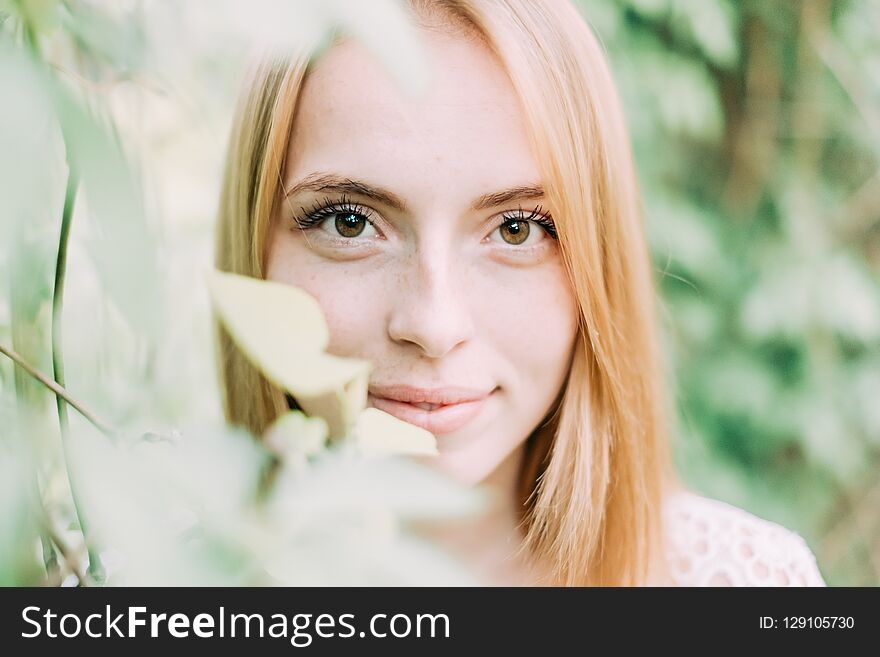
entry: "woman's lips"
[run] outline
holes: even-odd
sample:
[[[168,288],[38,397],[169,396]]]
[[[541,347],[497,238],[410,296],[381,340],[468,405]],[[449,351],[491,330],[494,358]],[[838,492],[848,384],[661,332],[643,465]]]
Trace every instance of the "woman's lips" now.
[[[451,433],[463,427],[478,414],[494,392],[494,391],[479,399],[452,404],[434,405],[423,403],[410,403],[376,396],[371,393],[368,394],[368,403],[374,407],[390,414],[406,422],[420,427],[436,435]],[[434,406],[430,411],[427,406]]]

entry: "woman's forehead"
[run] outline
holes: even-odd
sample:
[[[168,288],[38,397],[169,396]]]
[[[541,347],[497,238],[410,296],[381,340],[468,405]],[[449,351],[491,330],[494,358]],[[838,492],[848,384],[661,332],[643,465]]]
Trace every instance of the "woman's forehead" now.
[[[476,196],[482,190],[537,182],[538,174],[518,97],[503,67],[486,46],[471,39],[425,31],[422,42],[428,57],[430,76],[427,93],[418,99],[405,94],[362,45],[350,40],[333,47],[315,66],[306,80],[299,101],[288,154],[287,183],[316,171],[331,171],[355,178],[364,176],[395,187],[400,195],[420,194],[417,185],[433,181],[432,186],[452,185],[465,195],[469,186]]]

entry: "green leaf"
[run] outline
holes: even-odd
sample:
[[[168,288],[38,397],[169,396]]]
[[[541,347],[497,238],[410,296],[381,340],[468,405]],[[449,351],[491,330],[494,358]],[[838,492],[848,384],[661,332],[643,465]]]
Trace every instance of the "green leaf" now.
[[[34,499],[29,499],[29,494],[35,487],[35,482],[29,482],[28,477],[35,476],[35,470],[31,468],[31,455],[22,447],[24,435],[3,435],[8,442],[0,441],[0,586],[33,586],[39,584],[43,575],[34,548],[38,541],[38,520],[33,508]],[[0,416],[4,432],[17,433],[12,417]]]
[[[0,40],[0,78],[3,90],[3,99],[0,103],[0,246],[7,247],[13,243],[16,233],[34,235],[35,218],[55,211],[55,205],[63,191],[53,195],[52,190],[55,185],[64,186],[64,178],[58,174],[62,167],[63,149],[55,115],[41,70],[24,53],[13,50]],[[43,226],[47,223],[44,218],[39,225]],[[41,241],[45,235],[38,235]]]
[[[819,259],[800,259],[768,267],[765,274],[744,298],[741,321],[744,328],[750,335],[764,339],[777,336],[797,338],[813,328],[820,328],[862,343],[870,344],[880,338],[880,292],[863,267],[845,253]]]
[[[133,328],[157,340],[162,327],[161,277],[158,262],[158,244],[147,220],[140,180],[123,150],[112,121],[86,106],[85,102],[70,88],[57,79],[48,80],[68,152],[68,158],[81,174],[85,203],[94,229],[83,241],[101,276],[102,286]]]
[[[97,63],[106,63],[110,69],[121,70],[124,74],[141,66],[144,53],[144,43],[139,10],[133,7],[130,11],[108,11],[108,8],[88,3],[77,3],[68,7],[68,11],[60,13],[59,17],[61,26],[74,42],[84,62],[83,68],[94,72]]]
[[[692,38],[709,59],[717,65],[729,68],[736,64],[739,56],[737,37],[737,15],[729,3],[723,0],[675,0],[673,4],[674,26],[677,25]]]
[[[617,71],[621,82],[628,91],[624,96],[629,99],[628,111],[635,135],[649,135],[651,140],[670,137],[691,137],[708,142],[719,142],[724,132],[724,115],[715,82],[704,64],[671,52],[648,49],[634,49],[625,59],[621,59]]]
[[[0,4],[0,13],[9,13],[18,17],[34,35],[48,34],[54,31],[59,25],[59,10],[62,4],[57,0],[3,0]]]
[[[0,74],[6,93],[0,107],[0,232],[10,228],[35,233],[33,214],[50,212],[55,223],[63,203],[64,177],[55,173],[63,167],[65,155],[81,177],[84,198],[77,201],[77,217],[81,206],[87,207],[90,221],[83,241],[101,276],[102,287],[132,327],[154,337],[158,336],[162,322],[156,240],[147,223],[139,181],[120,145],[112,122],[89,106],[75,89],[58,78],[41,63],[0,44]],[[53,245],[58,241],[56,236],[48,241]]]

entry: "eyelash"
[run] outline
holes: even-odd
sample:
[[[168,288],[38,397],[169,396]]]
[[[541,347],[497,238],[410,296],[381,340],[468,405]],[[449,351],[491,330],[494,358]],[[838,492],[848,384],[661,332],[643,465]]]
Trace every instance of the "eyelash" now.
[[[340,201],[333,201],[325,197],[323,200],[316,203],[309,209],[301,207],[301,214],[295,218],[296,223],[301,229],[306,230],[316,226],[329,217],[339,213],[350,213],[362,216],[370,223],[375,223],[370,220],[374,213],[367,207],[351,203],[345,196],[342,196]]]
[[[523,216],[524,212],[521,206],[514,214],[506,213],[501,215],[503,220],[499,226],[516,221],[526,221],[534,223],[542,227],[552,239],[557,239],[557,232],[555,223],[549,215],[543,212],[542,206],[538,205],[526,216]]]
[[[300,207],[301,213],[293,219],[301,230],[308,230],[315,227],[327,218],[339,213],[350,213],[362,216],[371,224],[375,226],[371,218],[374,212],[367,207],[349,202],[347,197],[343,196],[339,201],[333,201],[326,197],[309,208]],[[558,239],[555,223],[549,215],[543,212],[542,206],[538,205],[526,215],[521,206],[516,212],[502,214],[502,222],[495,229],[508,223],[524,221],[538,224],[553,240]]]

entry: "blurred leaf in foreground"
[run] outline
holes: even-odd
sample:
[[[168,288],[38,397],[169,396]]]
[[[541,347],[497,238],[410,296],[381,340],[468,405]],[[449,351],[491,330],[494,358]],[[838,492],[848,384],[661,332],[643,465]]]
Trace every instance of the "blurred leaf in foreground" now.
[[[421,428],[410,425],[377,409],[366,409],[367,383],[371,365],[367,361],[339,357],[325,352],[329,339],[329,331],[320,306],[312,296],[295,286],[216,271],[209,278],[209,288],[214,306],[221,320],[235,342],[268,379],[292,395],[309,414],[324,418],[328,426],[331,439],[342,439],[353,436],[366,453],[406,453],[428,455],[437,453],[435,437]]]
[[[32,470],[24,465],[29,461],[14,434],[12,417],[7,416],[0,408],[0,426],[2,430],[0,437],[0,586],[32,586],[39,582],[43,574],[37,556],[39,529],[38,519],[33,510],[33,500],[29,498],[30,486],[36,484],[27,479]]]
[[[84,493],[94,532],[109,572],[108,585],[302,585],[473,584],[473,576],[452,558],[408,532],[404,524],[410,520],[440,521],[482,511],[486,500],[483,493],[457,483],[414,462],[390,459],[361,459],[353,449],[323,450],[308,469],[282,467],[265,506],[257,501],[258,478],[270,455],[250,436],[220,428],[186,429],[177,442],[142,442],[116,447],[90,432],[76,435],[76,473],[85,482]]]

